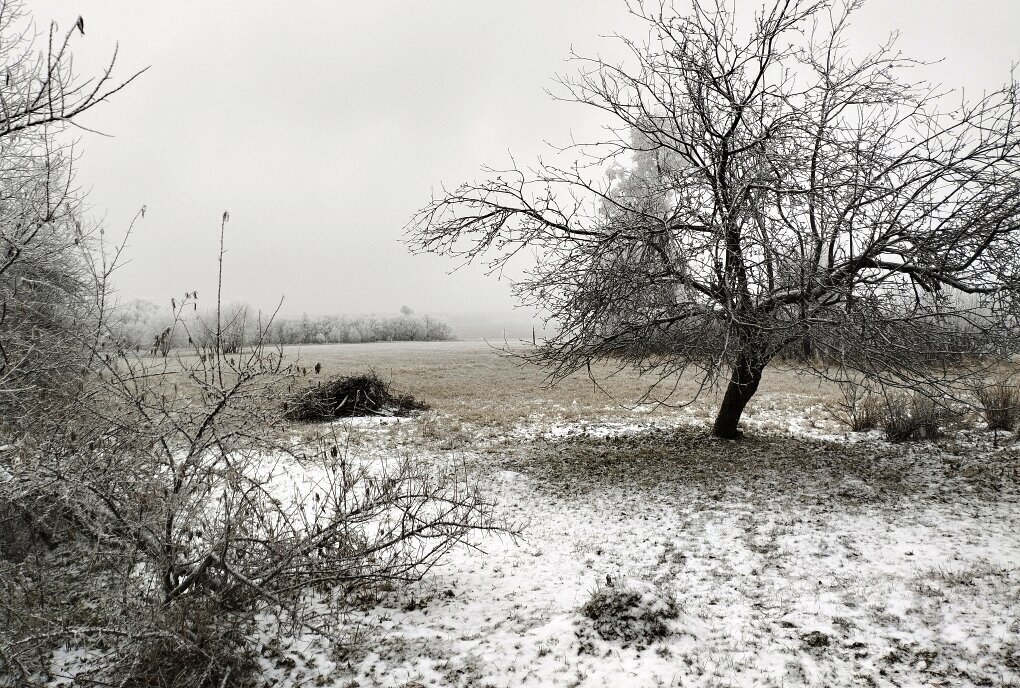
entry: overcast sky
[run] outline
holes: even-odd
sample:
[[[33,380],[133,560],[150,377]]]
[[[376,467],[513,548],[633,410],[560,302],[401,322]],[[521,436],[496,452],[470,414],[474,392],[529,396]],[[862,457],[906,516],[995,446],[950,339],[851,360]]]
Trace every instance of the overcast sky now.
[[[118,42],[121,77],[148,65],[149,71],[85,122],[112,136],[82,135],[77,177],[96,216],[105,218],[108,234],[121,235],[139,206],[148,212],[131,237],[127,263],[115,280],[122,297],[141,296],[161,302],[195,288],[204,296],[214,292],[219,218],[229,209],[225,296],[267,308],[285,296],[285,314],[394,312],[403,304],[430,313],[510,312],[510,288],[474,268],[448,274],[456,264],[448,258],[410,255],[400,240],[409,215],[427,202],[433,189],[479,176],[482,163],[502,164],[511,152],[522,164],[542,153],[544,140],[560,143],[594,130],[604,119],[582,106],[553,101],[546,93],[556,74],[574,71],[566,59],[571,46],[582,53],[620,54],[614,43],[599,36],[635,30],[622,0],[347,0],[257,1],[27,0],[27,7],[42,28],[52,19],[67,28],[82,14],[87,35],[75,43],[76,63],[83,72],[107,57]],[[1020,57],[1020,0],[870,0],[856,21],[853,34],[859,45],[870,47],[898,28],[903,53],[923,59],[947,58],[925,74],[945,84],[977,92],[1003,83]],[[761,1],[736,0],[738,12],[750,13]]]

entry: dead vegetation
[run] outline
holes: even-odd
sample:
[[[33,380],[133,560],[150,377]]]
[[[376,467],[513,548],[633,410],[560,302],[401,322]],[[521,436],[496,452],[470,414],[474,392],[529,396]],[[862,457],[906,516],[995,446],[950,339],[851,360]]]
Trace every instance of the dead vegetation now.
[[[978,390],[977,394],[983,416],[989,430],[1013,430],[1020,419],[1020,387],[1006,379],[997,379]]]
[[[942,436],[947,426],[966,417],[962,402],[938,397],[922,390],[881,390],[852,380],[839,384],[840,398],[834,403],[826,406],[831,416],[853,432],[864,432],[880,427],[887,441],[895,443],[911,441],[933,440]],[[978,398],[984,400],[989,393],[996,394],[994,402],[981,402],[987,416],[990,403],[1003,403],[1003,392],[987,387],[978,390]],[[998,417],[1010,408],[993,411]]]
[[[840,398],[834,403],[826,407],[830,414],[838,421],[846,426],[853,432],[864,432],[878,427],[882,419],[883,410],[880,398],[870,386],[853,381],[846,381],[839,385]]]
[[[342,435],[327,434],[280,442],[286,423],[280,416],[273,391],[287,386],[291,378],[277,359],[258,354],[232,361],[220,355],[167,364],[170,375],[162,378],[149,360],[121,351],[88,379],[87,395],[45,435],[30,436],[0,458],[0,516],[18,532],[0,543],[0,685],[28,685],[53,669],[51,652],[64,645],[76,650],[74,672],[80,680],[100,683],[115,678],[122,685],[242,686],[255,665],[255,618],[273,618],[281,634],[309,629],[342,648],[350,641],[344,610],[361,592],[382,584],[398,586],[421,577],[471,530],[496,528],[489,503],[457,467],[437,467],[409,453],[390,461],[361,461]],[[182,370],[192,382],[187,396],[173,392]]]
[[[610,583],[597,587],[580,609],[582,615],[591,621],[595,632],[604,640],[620,642],[624,647],[632,644],[644,646],[673,634],[670,622],[679,616],[679,608],[673,593],[651,587],[645,591],[633,586],[621,586]]]
[[[888,394],[884,397],[883,412],[880,424],[889,442],[902,442],[916,440],[932,440],[941,436],[945,425],[959,415],[944,402],[916,390],[908,393],[901,392]]]
[[[373,370],[366,374],[339,377],[325,382],[321,382],[291,397],[285,404],[285,417],[289,420],[300,422],[318,422],[347,417],[368,416],[407,416],[414,412],[427,410],[428,406],[410,395],[394,393],[388,383],[380,378]]]

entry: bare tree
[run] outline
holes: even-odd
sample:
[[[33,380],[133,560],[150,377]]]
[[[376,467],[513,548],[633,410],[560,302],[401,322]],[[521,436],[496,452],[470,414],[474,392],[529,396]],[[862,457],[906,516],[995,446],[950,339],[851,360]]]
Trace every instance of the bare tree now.
[[[851,52],[845,32],[858,0],[779,0],[747,22],[747,31],[723,1],[693,0],[689,14],[680,17],[672,3],[635,1],[629,9],[647,23],[648,37],[641,42],[619,37],[630,52],[628,65],[575,56],[582,67],[576,77],[562,79],[567,99],[602,110],[614,120],[605,140],[572,146],[577,164],[497,171],[487,181],[468,183],[435,198],[408,223],[410,242],[417,250],[477,258],[488,251],[495,269],[525,248],[538,256],[537,266],[516,285],[522,301],[538,304],[559,329],[533,357],[563,376],[600,359],[627,359],[659,380],[693,366],[711,383],[728,369],[728,384],[713,430],[718,437],[739,437],[738,421],[772,357],[793,345],[824,353],[834,374],[853,368],[886,384],[948,384],[956,374],[949,364],[969,354],[997,355],[1013,349],[1020,221],[1020,112],[1015,81],[974,101],[955,101],[929,84],[904,79],[913,62],[895,51],[892,40],[867,54]]]
[[[85,31],[81,17],[71,29],[62,33],[52,24],[45,36],[35,36],[19,2],[0,2],[0,60],[5,66],[0,78],[0,404],[8,431],[13,433],[32,416],[32,404],[41,401],[52,407],[60,395],[73,392],[74,382],[89,366],[94,356],[81,342],[95,339],[106,302],[105,282],[99,278],[109,266],[91,249],[102,240],[95,228],[84,225],[73,180],[73,143],[64,132],[82,115],[130,83],[140,72],[122,81],[112,80],[116,50],[107,68],[93,78],[82,78],[72,70],[70,44]]]

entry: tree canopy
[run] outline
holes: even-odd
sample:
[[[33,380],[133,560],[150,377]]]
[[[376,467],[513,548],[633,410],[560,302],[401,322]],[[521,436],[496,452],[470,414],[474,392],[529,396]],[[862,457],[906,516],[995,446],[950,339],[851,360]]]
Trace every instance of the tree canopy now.
[[[578,56],[579,73],[561,80],[567,99],[608,112],[614,123],[604,140],[575,145],[576,165],[505,169],[436,196],[408,224],[410,240],[416,250],[490,259],[496,268],[525,248],[538,256],[535,267],[515,285],[522,300],[539,305],[559,329],[534,356],[562,376],[605,358],[623,359],[660,376],[694,367],[710,382],[729,370],[727,388],[713,432],[735,438],[740,413],[757,388],[764,368],[779,353],[799,348],[825,375],[857,370],[886,384],[935,386],[960,378],[953,365],[966,358],[1004,356],[1014,348],[1020,240],[1020,117],[1015,80],[971,102],[906,77],[915,62],[897,53],[892,40],[865,53],[851,49],[845,34],[859,1],[780,0],[744,23],[722,2],[695,0],[683,15],[670,3],[632,2],[629,9],[647,23],[644,41],[620,37],[630,53],[626,64]]]

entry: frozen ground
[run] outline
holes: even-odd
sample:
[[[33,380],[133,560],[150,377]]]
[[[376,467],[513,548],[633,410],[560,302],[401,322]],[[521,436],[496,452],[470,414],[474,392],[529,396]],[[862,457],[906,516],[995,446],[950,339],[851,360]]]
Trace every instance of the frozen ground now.
[[[1015,439],[981,432],[959,433],[936,443],[891,446],[874,435],[845,437],[834,426],[789,413],[781,400],[754,413],[747,422],[759,435],[737,443],[708,440],[695,424],[618,418],[579,423],[527,423],[506,438],[445,452],[441,441],[421,444],[416,451],[440,461],[454,456],[470,463],[500,501],[506,519],[524,525],[522,539],[481,536],[409,590],[384,594],[378,604],[354,615],[362,639],[350,653],[338,658],[313,637],[267,642],[264,661],[267,674],[282,685],[387,686],[1020,686],[1020,490],[1020,446]],[[369,457],[409,443],[417,425],[405,422],[358,426],[358,451]],[[595,595],[637,602],[660,617],[641,620],[587,618],[581,608]]]

